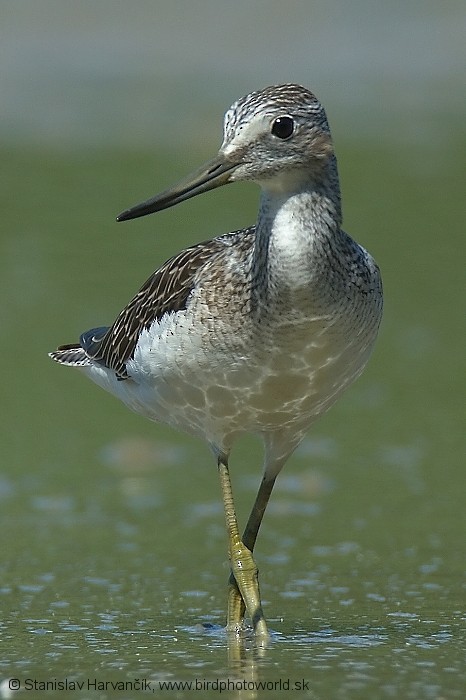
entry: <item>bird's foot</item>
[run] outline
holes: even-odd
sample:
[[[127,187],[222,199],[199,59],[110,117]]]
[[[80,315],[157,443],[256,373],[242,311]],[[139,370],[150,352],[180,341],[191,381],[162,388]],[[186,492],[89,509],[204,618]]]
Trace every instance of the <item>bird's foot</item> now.
[[[251,552],[240,539],[231,544],[229,555],[232,574],[229,583],[228,608],[228,616],[227,629],[238,634],[242,631],[245,610],[251,619],[256,637],[264,639],[268,638],[268,631],[261,604],[258,577],[258,568]]]

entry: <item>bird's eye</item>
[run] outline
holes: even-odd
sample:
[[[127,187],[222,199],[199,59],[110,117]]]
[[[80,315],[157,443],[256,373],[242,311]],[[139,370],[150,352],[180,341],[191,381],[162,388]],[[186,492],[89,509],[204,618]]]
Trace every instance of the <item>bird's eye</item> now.
[[[289,116],[283,116],[275,119],[272,125],[271,132],[273,135],[281,139],[287,139],[293,134],[294,128],[294,123],[293,119]]]

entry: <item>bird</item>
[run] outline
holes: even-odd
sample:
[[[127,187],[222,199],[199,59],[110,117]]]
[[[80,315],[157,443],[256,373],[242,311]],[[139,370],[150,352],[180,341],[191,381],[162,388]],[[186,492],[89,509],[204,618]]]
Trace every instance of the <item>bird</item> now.
[[[260,187],[260,202],[255,225],[223,234],[188,247],[165,262],[148,279],[110,326],[93,328],[80,336],[79,343],[62,345],[48,355],[58,363],[76,368],[141,415],[203,439],[209,445],[217,464],[225,513],[230,569],[227,604],[227,630],[238,637],[250,623],[256,639],[264,643],[270,636],[261,601],[258,572],[253,552],[262,519],[278,474],[314,423],[362,372],[374,347],[382,315],[383,295],[380,269],[371,255],[342,229],[341,197],[336,156],[325,109],[311,90],[289,82],[254,91],[235,101],[224,115],[223,139],[217,156],[171,188],[119,214],[117,221],[125,221],[152,214],[229,183],[249,180]],[[262,478],[245,530],[241,536],[231,489],[229,459],[234,440],[247,433],[261,436],[264,447]]]

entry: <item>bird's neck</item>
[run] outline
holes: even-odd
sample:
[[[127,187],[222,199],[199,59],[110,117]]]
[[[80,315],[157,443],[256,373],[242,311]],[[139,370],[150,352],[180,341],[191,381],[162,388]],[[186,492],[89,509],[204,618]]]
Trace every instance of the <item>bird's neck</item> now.
[[[325,274],[325,267],[338,245],[338,240],[341,235],[341,211],[340,194],[336,169],[331,168],[327,174],[316,181],[302,179],[291,191],[277,188],[263,188],[256,231],[256,240],[253,263],[254,272],[253,277],[269,299],[271,294],[306,292],[318,275]]]

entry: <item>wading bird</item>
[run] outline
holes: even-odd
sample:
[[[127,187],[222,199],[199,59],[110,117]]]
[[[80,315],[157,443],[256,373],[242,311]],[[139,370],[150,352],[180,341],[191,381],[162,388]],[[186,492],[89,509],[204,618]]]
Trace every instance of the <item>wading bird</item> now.
[[[250,93],[233,104],[225,114],[223,142],[217,156],[179,184],[119,215],[119,222],[165,209],[206,191],[234,181],[254,181],[262,189],[256,225],[219,236],[186,249],[166,262],[151,276],[111,325],[84,332],[78,344],[60,346],[51,356],[57,362],[77,368],[138,413],[206,440],[218,463],[229,542],[230,575],[227,628],[239,632],[247,612],[258,638],[268,637],[260,598],[257,567],[252,554],[261,522],[277,475],[315,420],[328,409],[362,371],[375,343],[382,312],[382,289],[379,269],[371,256],[341,229],[340,191],[336,159],[325,111],[313,93],[299,85],[285,84]],[[228,462],[234,440],[245,432],[261,435],[265,450],[263,476],[244,534],[240,536],[232,496]]]

